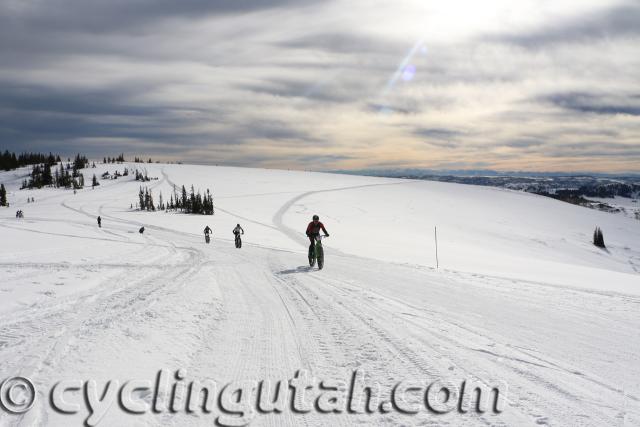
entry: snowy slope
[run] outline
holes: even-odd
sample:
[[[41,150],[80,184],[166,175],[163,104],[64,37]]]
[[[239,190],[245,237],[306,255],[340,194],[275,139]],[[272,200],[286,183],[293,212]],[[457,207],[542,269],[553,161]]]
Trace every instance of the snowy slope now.
[[[632,425],[640,423],[640,313],[640,223],[629,218],[603,213],[524,193],[455,184],[285,171],[184,165],[145,164],[154,196],[167,200],[174,184],[213,190],[217,215],[210,217],[129,210],[136,201],[139,183],[123,178],[79,191],[17,189],[26,171],[0,172],[0,179],[8,188],[11,208],[0,208],[0,296],[0,361],[3,375],[24,375],[32,378],[41,394],[37,406],[22,417],[0,413],[0,424],[81,424],[88,412],[65,416],[47,408],[45,390],[63,379],[151,379],[159,369],[186,368],[190,379],[213,378],[220,381],[290,378],[297,369],[307,369],[319,378],[347,380],[354,369],[362,369],[389,389],[396,381],[475,378],[509,383],[509,407],[501,414],[336,414],[299,414],[257,415],[251,425],[451,424],[456,425]],[[152,413],[134,416],[112,408],[100,425],[212,425],[216,415]],[[320,215],[332,236],[325,241],[327,264],[323,271],[307,269],[305,227],[313,212]],[[608,249],[602,252],[589,243],[595,225],[602,227]],[[238,221],[246,230],[243,249],[234,249],[231,230]],[[123,170],[124,165],[100,165],[84,172],[86,178],[106,171]],[[204,245],[201,230],[208,224],[215,230],[211,246]],[[435,269],[434,226],[438,228],[440,269]],[[24,209],[25,219],[15,220],[15,210]],[[102,215],[103,228],[97,229],[96,216]],[[136,233],[141,224],[147,228],[144,235]]]

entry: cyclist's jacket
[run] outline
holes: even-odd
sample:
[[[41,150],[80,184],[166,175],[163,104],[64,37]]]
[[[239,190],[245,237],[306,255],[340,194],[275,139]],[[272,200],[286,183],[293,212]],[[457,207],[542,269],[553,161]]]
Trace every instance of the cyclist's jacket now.
[[[241,233],[244,234],[244,230],[240,226],[236,226],[233,230],[233,234],[237,234]]]
[[[319,221],[315,224],[312,220],[309,224],[306,231],[306,235],[309,236],[319,235],[321,229],[325,234],[329,234],[326,230],[323,224]]]
[[[204,229],[204,234],[208,234],[212,233],[212,229],[208,226]]]

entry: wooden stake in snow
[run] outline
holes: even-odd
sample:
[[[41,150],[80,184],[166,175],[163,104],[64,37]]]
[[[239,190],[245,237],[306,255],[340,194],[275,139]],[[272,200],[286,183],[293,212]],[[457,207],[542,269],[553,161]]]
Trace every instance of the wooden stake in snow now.
[[[437,228],[438,227],[434,226],[434,230],[435,246],[436,264],[436,268],[439,268],[438,253],[437,234]]]

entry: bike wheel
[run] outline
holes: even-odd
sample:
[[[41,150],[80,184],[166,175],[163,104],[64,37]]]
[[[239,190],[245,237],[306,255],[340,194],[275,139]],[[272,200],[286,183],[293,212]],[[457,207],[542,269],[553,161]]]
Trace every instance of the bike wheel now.
[[[324,256],[323,249],[321,245],[317,245],[320,246],[316,249],[317,255],[318,268],[321,270],[323,268],[324,264]]]
[[[312,248],[310,248],[308,254],[309,266],[312,267],[315,265],[315,256],[314,252]]]

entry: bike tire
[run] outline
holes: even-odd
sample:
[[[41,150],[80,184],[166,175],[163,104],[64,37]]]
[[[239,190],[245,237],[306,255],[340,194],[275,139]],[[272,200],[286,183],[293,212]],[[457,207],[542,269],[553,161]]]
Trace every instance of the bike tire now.
[[[318,269],[322,269],[324,265],[324,254],[323,249],[321,245],[317,245],[320,246],[316,248],[317,253],[317,257]]]
[[[309,264],[310,267],[314,267],[315,263],[315,256],[312,248],[310,248],[308,252],[308,256]]]

